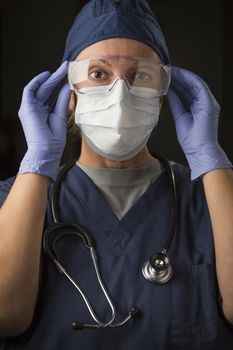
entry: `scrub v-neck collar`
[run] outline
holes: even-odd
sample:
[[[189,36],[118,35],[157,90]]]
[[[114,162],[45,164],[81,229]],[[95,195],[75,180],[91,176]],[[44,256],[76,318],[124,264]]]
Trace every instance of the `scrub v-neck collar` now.
[[[99,228],[107,237],[112,247],[117,254],[121,254],[122,251],[127,244],[134,233],[147,219],[148,215],[145,215],[145,212],[148,213],[154,205],[155,193],[161,180],[164,179],[163,171],[154,183],[150,185],[146,191],[120,220],[117,217],[113,212],[98,188],[93,182],[79,167],[75,165],[71,169],[67,175],[66,181],[73,184],[72,187],[72,191],[78,199],[90,217],[90,220],[94,221]],[[84,218],[87,223],[89,218]]]

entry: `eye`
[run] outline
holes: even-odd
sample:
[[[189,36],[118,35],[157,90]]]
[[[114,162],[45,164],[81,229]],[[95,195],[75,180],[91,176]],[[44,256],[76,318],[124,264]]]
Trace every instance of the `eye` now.
[[[95,71],[89,72],[89,77],[90,77],[95,80],[103,80],[107,78],[108,76],[109,75],[105,72],[100,70],[93,70]]]
[[[146,72],[141,71],[137,71],[135,74],[135,79],[140,80],[150,80],[151,78],[150,74],[149,74]]]

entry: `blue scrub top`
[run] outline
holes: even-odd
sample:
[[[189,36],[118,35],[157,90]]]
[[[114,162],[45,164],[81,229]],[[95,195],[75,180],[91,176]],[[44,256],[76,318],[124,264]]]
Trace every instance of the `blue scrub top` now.
[[[170,222],[170,194],[168,187],[166,174],[162,173],[121,220],[116,217],[98,189],[84,172],[76,166],[71,169],[62,183],[59,204],[63,222],[80,224],[93,234],[96,241],[98,261],[104,283],[116,307],[117,312],[116,323],[125,318],[129,310],[135,305],[142,311],[140,317],[119,328],[73,330],[71,326],[73,321],[88,323],[93,322],[84,302],[78,292],[65,276],[60,274],[51,261],[49,261],[42,250],[41,261],[40,287],[33,321],[30,328],[23,334],[17,337],[4,339],[2,349],[37,349],[50,350],[54,349],[103,350],[133,350],[218,349],[233,349],[233,330],[222,317],[217,287],[213,237],[209,215],[201,181],[191,182],[188,169],[176,163],[173,167],[175,173],[178,195],[178,222],[174,238],[169,253],[174,271],[174,276],[167,284],[159,285],[146,281],[142,275],[142,266],[152,253],[162,250]],[[89,252],[80,239],[70,235],[58,242],[58,249],[61,262],[73,278],[78,281],[88,297],[99,318],[107,322],[111,317],[111,312],[97,281]],[[2,203],[10,189],[12,180],[1,183],[0,190],[0,203]],[[45,227],[52,223],[51,210],[48,202]]]

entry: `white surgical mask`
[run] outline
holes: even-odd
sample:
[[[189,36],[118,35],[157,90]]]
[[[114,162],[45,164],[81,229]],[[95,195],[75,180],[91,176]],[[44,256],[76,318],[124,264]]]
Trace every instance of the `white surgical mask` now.
[[[78,94],[78,101],[75,113],[75,122],[81,129],[83,136],[90,148],[100,155],[108,159],[121,161],[130,159],[139,153],[146,144],[153,129],[157,125],[160,111],[160,99],[152,97],[152,90],[147,88],[139,87],[134,89],[138,90],[136,96],[130,92],[126,83],[123,79],[119,79],[114,85],[110,93],[101,93],[101,87],[89,87],[82,90],[89,93]]]

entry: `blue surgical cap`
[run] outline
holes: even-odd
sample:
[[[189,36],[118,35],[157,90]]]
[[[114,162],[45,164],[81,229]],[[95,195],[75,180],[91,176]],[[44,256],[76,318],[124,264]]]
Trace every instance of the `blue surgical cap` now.
[[[154,14],[146,0],[91,0],[85,5],[77,16],[70,30],[67,38],[66,45],[62,61],[69,60],[74,60],[79,53],[87,47],[102,40],[113,38],[125,38],[137,40],[146,44],[155,50],[164,64],[169,64],[169,54],[163,34]]]

